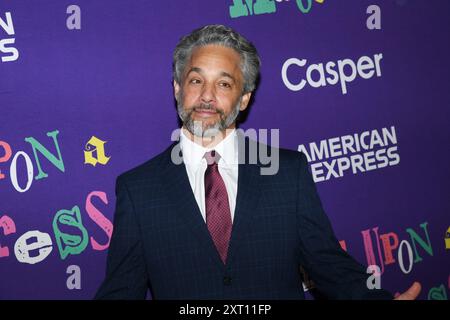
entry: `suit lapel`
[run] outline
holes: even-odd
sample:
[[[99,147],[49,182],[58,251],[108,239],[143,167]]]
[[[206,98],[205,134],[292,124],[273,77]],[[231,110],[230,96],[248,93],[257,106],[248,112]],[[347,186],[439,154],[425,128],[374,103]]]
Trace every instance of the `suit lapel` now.
[[[239,144],[244,146],[239,148],[238,186],[232,233],[231,236],[227,260],[227,267],[231,266],[235,257],[242,246],[241,244],[245,237],[246,231],[255,215],[258,202],[260,195],[260,181],[261,177],[259,164],[252,164],[249,158],[249,150],[256,150],[256,148],[250,148],[249,145],[254,142],[239,135]],[[244,154],[241,153],[245,150]]]
[[[221,269],[225,268],[204,221],[194,195],[191,188],[184,163],[178,164],[174,164],[171,160],[170,156],[172,149],[180,145],[174,143],[168,153],[167,165],[163,176],[165,177],[164,184],[165,190],[178,209],[177,214],[184,219],[189,230],[191,230],[198,240],[200,245]],[[238,169],[238,185],[235,211],[231,237],[230,241],[226,266],[229,267],[240,248],[248,227],[255,214],[260,193],[260,165],[249,163],[248,154],[248,150],[249,140],[240,138],[240,144],[244,143],[245,147],[240,150],[240,159]],[[245,150],[244,154],[241,153]]]
[[[224,266],[214,244],[201,213],[190,185],[189,180],[184,163],[176,164],[171,161],[170,154],[172,149],[178,145],[174,144],[170,150],[164,175],[165,178],[163,183],[167,194],[170,195],[170,198],[176,205],[178,215],[183,218],[186,223],[187,228],[192,231],[195,236],[198,240],[200,247],[207,252],[207,256],[211,257],[220,268],[224,268]]]

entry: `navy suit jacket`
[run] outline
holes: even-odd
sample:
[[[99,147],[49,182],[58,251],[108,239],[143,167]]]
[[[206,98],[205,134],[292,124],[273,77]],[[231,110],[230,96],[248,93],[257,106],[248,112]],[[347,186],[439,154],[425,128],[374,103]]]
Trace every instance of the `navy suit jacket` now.
[[[279,169],[276,175],[261,175],[260,170],[263,165],[259,162],[251,164],[248,158],[238,168],[238,189],[235,213],[227,263],[223,264],[211,238],[192,191],[184,164],[174,164],[171,160],[172,149],[179,145],[175,142],[168,149],[147,162],[120,175],[116,182],[116,207],[114,217],[114,229],[108,254],[106,276],[96,295],[95,299],[144,299],[149,288],[153,299],[304,299],[300,266],[304,268],[322,296],[331,299],[391,299],[393,295],[383,290],[368,290],[366,284],[368,276],[365,268],[342,250],[324,211],[309,171],[305,155],[299,152],[279,148]],[[246,139],[246,147],[253,142]]]

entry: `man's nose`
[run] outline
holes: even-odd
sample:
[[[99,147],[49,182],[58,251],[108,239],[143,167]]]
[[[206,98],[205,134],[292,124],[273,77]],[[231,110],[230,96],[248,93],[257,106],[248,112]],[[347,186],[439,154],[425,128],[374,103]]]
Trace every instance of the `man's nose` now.
[[[211,103],[215,101],[215,90],[214,85],[210,84],[204,84],[201,94],[201,101],[204,103]]]

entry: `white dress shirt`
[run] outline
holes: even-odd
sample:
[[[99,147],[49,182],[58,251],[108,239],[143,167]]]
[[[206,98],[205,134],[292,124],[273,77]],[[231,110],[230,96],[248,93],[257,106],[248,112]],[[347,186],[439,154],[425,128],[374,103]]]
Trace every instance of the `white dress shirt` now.
[[[234,214],[236,203],[238,175],[238,140],[235,129],[231,132],[218,144],[213,148],[206,148],[199,144],[189,139],[184,132],[184,127],[180,131],[180,147],[182,151],[183,158],[190,184],[194,194],[195,198],[204,220],[206,222],[205,196],[204,179],[204,175],[207,167],[207,163],[204,154],[209,151],[214,150],[219,153],[220,157],[218,164],[219,172],[224,182],[228,195],[232,222],[234,219]]]

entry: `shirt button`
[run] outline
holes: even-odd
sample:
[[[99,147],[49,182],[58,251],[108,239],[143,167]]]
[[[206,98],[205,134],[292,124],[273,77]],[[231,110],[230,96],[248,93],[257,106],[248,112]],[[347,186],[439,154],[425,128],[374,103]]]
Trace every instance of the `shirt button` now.
[[[223,279],[223,284],[228,286],[231,285],[232,281],[232,278],[228,276],[225,276]]]

